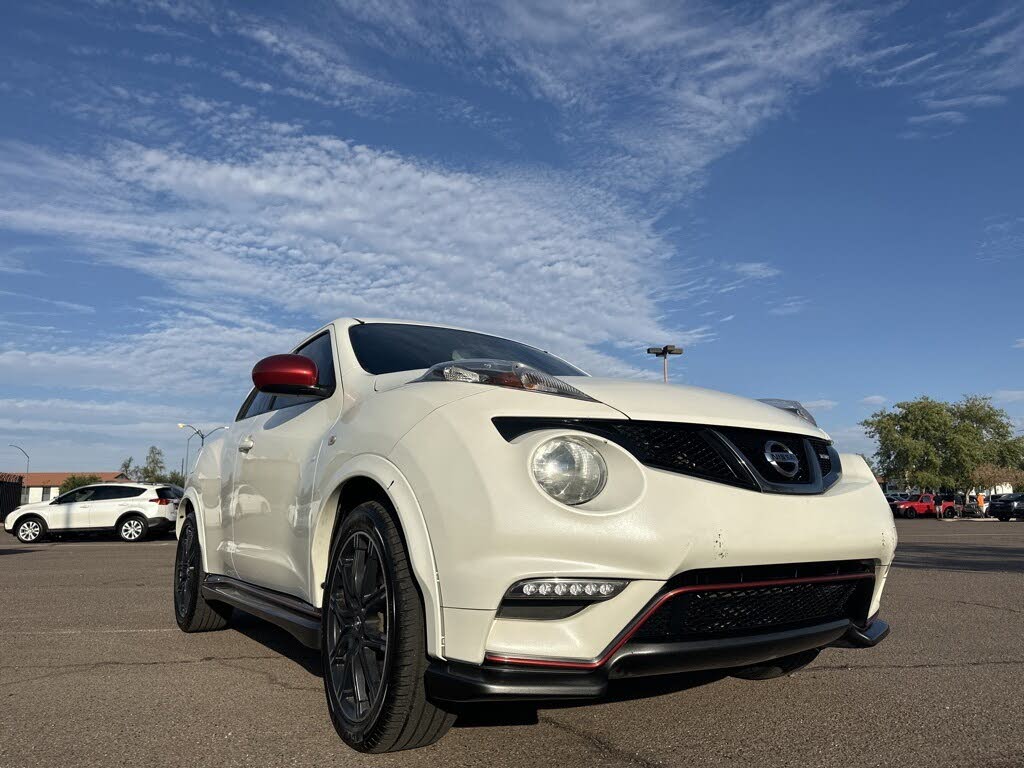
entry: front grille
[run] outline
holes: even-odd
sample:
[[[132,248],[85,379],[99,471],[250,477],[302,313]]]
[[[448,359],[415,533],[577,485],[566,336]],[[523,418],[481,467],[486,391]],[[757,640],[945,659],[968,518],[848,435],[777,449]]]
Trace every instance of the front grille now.
[[[812,478],[805,450],[804,437],[799,435],[769,432],[759,430],[730,428],[719,428],[725,437],[736,446],[760,475],[771,482],[791,484],[806,484],[811,482]],[[771,440],[782,444],[798,457],[799,462],[796,474],[788,478],[769,462],[765,454],[767,445]]]
[[[755,490],[776,493],[822,493],[838,480],[840,469],[827,442],[797,434],[696,424],[618,419],[573,419],[530,417],[493,417],[493,424],[508,442],[530,431],[561,428],[589,432],[603,437],[622,446],[646,466]],[[799,459],[796,474],[789,478],[769,462],[766,451],[771,441],[778,441]],[[821,469],[821,476],[827,482],[816,482],[811,462],[815,462]]]
[[[682,593],[668,599],[640,626],[629,640],[634,643],[669,643],[748,635],[817,625],[845,619],[859,624],[865,620],[874,580],[869,577],[845,580],[787,583],[699,590]]]
[[[821,474],[823,478],[828,476],[833,471],[833,462],[828,448],[829,444],[825,441],[814,439],[810,439],[810,443],[821,470]]]
[[[639,461],[648,466],[731,483],[749,484],[746,478],[742,478],[725,460],[710,440],[705,429],[684,424],[653,422],[624,422],[615,426],[615,432],[623,438]]]

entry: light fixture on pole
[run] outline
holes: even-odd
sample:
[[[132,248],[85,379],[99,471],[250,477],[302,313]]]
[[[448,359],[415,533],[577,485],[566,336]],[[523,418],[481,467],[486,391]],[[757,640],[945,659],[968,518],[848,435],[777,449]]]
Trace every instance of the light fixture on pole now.
[[[17,445],[13,444],[9,444],[9,447],[13,447],[17,449],[22,452],[25,456],[26,460],[26,474],[28,474],[30,469],[30,458],[28,453],[21,447]]]
[[[647,353],[663,359],[663,378],[665,383],[668,383],[668,357],[671,355],[679,355],[683,354],[683,348],[672,345],[666,345],[662,347],[649,347],[646,351]]]
[[[188,460],[190,440],[195,436],[199,436],[201,441],[201,449],[205,444],[205,439],[217,431],[222,429],[226,429],[226,426],[219,426],[205,433],[193,425],[184,423],[178,423],[177,426],[180,429],[187,428],[193,430],[186,443],[185,467],[187,470],[189,465]]]

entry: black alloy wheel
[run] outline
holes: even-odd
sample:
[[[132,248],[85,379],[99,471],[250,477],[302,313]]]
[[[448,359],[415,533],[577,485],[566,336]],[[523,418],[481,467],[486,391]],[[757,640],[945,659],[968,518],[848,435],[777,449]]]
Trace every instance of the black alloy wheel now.
[[[175,604],[176,614],[183,618],[193,610],[198,592],[198,576],[200,568],[199,555],[199,545],[195,525],[186,524],[182,529],[178,544],[175,568]]]
[[[390,628],[393,623],[394,606],[389,597],[388,577],[383,566],[382,541],[370,532],[360,530],[351,533],[341,545],[331,581],[332,587],[327,608],[327,642],[328,676],[343,718],[356,727],[366,724],[379,710],[386,684]]]
[[[456,716],[436,706],[427,698],[425,674],[428,663],[424,603],[410,563],[396,513],[385,501],[369,500],[344,513],[333,536],[322,601],[321,648],[325,692],[330,718],[343,742],[361,752],[383,753],[422,747],[436,742],[452,725]]]
[[[223,629],[227,624],[232,612],[231,606],[218,602],[206,600],[200,588],[205,577],[201,546],[195,515],[190,512],[183,523],[178,539],[175,558],[173,591],[176,623],[182,631],[190,633]]]

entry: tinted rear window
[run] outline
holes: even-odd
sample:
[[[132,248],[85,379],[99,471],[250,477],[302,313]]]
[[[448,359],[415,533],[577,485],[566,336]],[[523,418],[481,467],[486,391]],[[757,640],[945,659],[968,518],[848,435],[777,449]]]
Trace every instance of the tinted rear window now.
[[[170,487],[164,487],[156,489],[157,497],[163,499],[175,500],[183,498],[183,490],[175,486]]]
[[[349,332],[351,343],[360,366],[372,375],[428,368],[436,364],[452,360],[488,358],[520,362],[554,376],[571,376],[584,375],[582,371],[552,355],[535,348],[502,338],[471,332],[430,326],[378,323],[351,326]]]

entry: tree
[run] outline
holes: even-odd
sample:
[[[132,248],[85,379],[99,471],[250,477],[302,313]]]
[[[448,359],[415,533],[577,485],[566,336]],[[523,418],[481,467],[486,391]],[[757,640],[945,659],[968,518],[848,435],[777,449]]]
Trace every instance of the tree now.
[[[877,441],[878,449],[875,455],[877,470],[888,479],[898,480],[902,484],[927,488],[938,488],[949,484],[944,458],[953,430],[953,419],[947,404],[925,397],[916,400],[896,403],[893,412],[883,408],[861,423],[868,435]]]
[[[868,435],[877,441],[877,469],[891,479],[896,479],[908,485],[934,489],[947,488],[966,491],[978,485],[990,488],[993,483],[983,482],[978,478],[1000,477],[996,484],[1011,481],[1024,466],[1024,438],[1013,436],[1013,426],[1005,412],[992,405],[990,397],[966,396],[958,402],[946,403],[925,397],[897,403],[892,411],[883,408],[861,423]]]
[[[84,475],[80,474],[72,474],[67,477],[60,486],[58,496],[83,486],[101,482],[101,478],[97,475],[93,474]]]
[[[155,446],[150,446],[147,455],[145,463],[139,471],[139,480],[149,483],[154,483],[163,482],[163,478],[166,474],[166,470],[163,451]]]
[[[128,457],[121,463],[120,471],[126,478],[133,481],[137,481],[140,479],[139,474],[140,468],[134,464],[134,460],[133,457]]]
[[[179,470],[173,470],[168,472],[161,478],[161,482],[165,482],[172,485],[184,486],[186,478]]]

